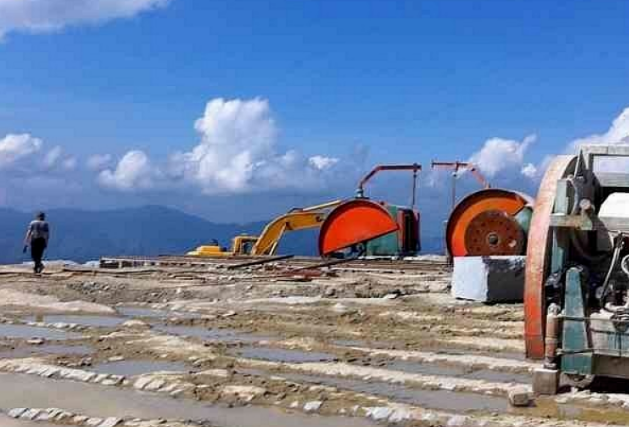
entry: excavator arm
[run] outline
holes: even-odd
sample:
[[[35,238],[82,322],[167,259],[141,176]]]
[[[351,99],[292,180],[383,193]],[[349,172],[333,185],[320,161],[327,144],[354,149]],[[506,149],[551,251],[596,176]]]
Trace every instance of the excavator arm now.
[[[270,222],[263,230],[252,250],[250,255],[274,255],[281,239],[285,232],[315,228],[319,228],[327,217],[327,209],[335,207],[341,204],[342,200],[338,200],[331,202],[306,208],[294,210],[279,217]]]

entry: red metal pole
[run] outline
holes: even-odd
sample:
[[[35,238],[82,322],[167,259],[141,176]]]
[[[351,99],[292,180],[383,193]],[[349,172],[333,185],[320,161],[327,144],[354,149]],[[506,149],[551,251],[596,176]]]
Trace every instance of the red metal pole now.
[[[413,163],[415,164],[393,165],[378,165],[367,174],[363,177],[359,183],[357,191],[357,196],[360,198],[364,197],[364,187],[368,181],[369,181],[378,173],[382,171],[403,171],[407,170],[412,171],[416,174],[417,172],[422,170],[421,164]]]

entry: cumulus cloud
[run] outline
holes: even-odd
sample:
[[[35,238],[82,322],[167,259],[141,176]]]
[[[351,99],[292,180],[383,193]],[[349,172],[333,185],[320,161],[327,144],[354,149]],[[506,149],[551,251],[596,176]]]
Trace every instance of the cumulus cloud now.
[[[43,143],[40,139],[34,137],[29,134],[8,134],[2,139],[0,139],[0,169],[6,169],[15,165],[20,161],[40,151]]]
[[[8,33],[15,31],[37,33],[58,31],[67,26],[74,25],[100,23],[119,18],[130,18],[142,12],[166,6],[170,0],[0,0],[0,40]]]
[[[521,142],[513,141],[496,138],[487,141],[482,149],[477,153],[472,158],[487,175],[491,177],[502,170],[518,167],[522,175],[535,180],[541,178],[553,159],[551,155],[545,156],[539,164],[528,163],[524,165],[524,156],[528,147],[536,140],[535,136],[530,136]],[[627,107],[615,118],[607,131],[599,134],[594,134],[581,138],[576,139],[566,145],[565,153],[576,154],[582,145],[606,145],[629,144],[629,107]],[[629,167],[629,159],[605,159],[596,164],[598,168],[609,168],[620,171],[626,171]]]
[[[63,149],[59,146],[55,146],[44,155],[40,163],[34,162],[36,164],[41,166],[44,171],[53,172],[65,172],[74,170],[77,165],[77,160],[75,156],[65,154]]]
[[[155,183],[155,178],[160,174],[152,165],[147,155],[143,151],[135,150],[129,152],[123,156],[114,170],[108,169],[104,170],[99,174],[98,179],[99,183],[105,187],[122,191],[132,191],[140,189],[149,189],[154,187]]]
[[[106,187],[125,191],[142,189],[198,187],[204,194],[239,194],[262,190],[293,189],[306,190],[320,187],[324,180],[324,175],[333,170],[339,159],[317,155],[309,157],[295,150],[281,151],[277,148],[278,130],[267,100],[261,99],[239,100],[227,100],[220,98],[211,100],[206,106],[203,116],[196,121],[194,126],[200,137],[199,143],[188,151],[173,153],[165,164],[153,165],[145,153],[135,151],[128,153],[118,164],[115,170],[107,169],[100,173],[99,182]]]
[[[307,158],[296,150],[290,150],[283,153],[278,151],[277,144],[278,130],[267,100],[257,98],[248,100],[226,100],[218,98],[208,102],[203,116],[196,121],[195,128],[200,136],[200,142],[191,151],[174,155],[170,162],[170,169],[186,181],[195,183],[207,194],[234,192],[239,193],[261,189],[299,188],[306,189],[318,184],[321,173],[330,169],[337,163],[338,159],[317,155]]]
[[[96,154],[91,156],[87,158],[86,164],[87,168],[92,171],[101,171],[107,168],[111,165],[113,158],[110,154]]]
[[[530,146],[537,139],[536,135],[529,135],[521,141],[512,140],[500,138],[494,138],[488,139],[480,150],[471,156],[470,161],[478,167],[486,175],[490,178],[494,177],[502,171],[517,170],[524,172],[522,168],[525,153]],[[531,168],[525,167],[527,173],[531,173]]]
[[[571,153],[577,151],[579,146],[586,144],[604,144],[608,145],[623,144],[629,144],[629,106],[612,122],[612,124],[608,131],[602,134],[596,134],[575,140],[570,144],[569,149]]]
[[[257,169],[269,166],[268,161],[274,161],[273,147],[277,133],[276,126],[271,114],[268,102],[259,98],[247,101],[235,100],[214,99],[207,104],[204,115],[195,122],[195,129],[201,136],[201,142],[189,152],[176,154],[171,160],[172,169],[178,170],[185,179],[198,183],[207,193],[226,191],[243,191],[250,185]],[[287,158],[283,161],[289,162],[293,159]]]

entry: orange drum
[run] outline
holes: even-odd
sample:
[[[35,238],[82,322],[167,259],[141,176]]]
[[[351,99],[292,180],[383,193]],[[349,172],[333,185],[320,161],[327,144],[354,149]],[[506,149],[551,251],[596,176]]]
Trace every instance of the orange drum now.
[[[526,195],[512,191],[500,189],[485,189],[469,195],[458,204],[450,216],[446,231],[446,242],[451,257],[503,255],[524,255],[526,247],[526,233],[532,210],[533,199]]]
[[[319,252],[321,256],[327,256],[333,253],[397,231],[399,227],[395,220],[383,205],[367,199],[354,199],[340,205],[331,211],[322,225],[319,237]]]

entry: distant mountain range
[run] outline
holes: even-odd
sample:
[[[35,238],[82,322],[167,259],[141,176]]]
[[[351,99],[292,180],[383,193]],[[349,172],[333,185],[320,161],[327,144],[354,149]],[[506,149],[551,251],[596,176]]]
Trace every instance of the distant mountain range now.
[[[86,211],[71,209],[57,209],[46,211],[51,227],[51,243],[45,258],[70,260],[81,262],[98,259],[102,256],[113,255],[140,255],[151,256],[167,254],[182,254],[213,239],[217,239],[223,246],[229,246],[232,236],[244,233],[258,235],[263,228],[266,222],[255,222],[244,224],[224,224],[216,223],[173,209],[160,206],[146,206],[146,207],[105,211]],[[0,209],[0,263],[18,263],[29,259],[27,255],[22,254],[22,243],[27,225],[33,219],[31,214],[9,209]],[[302,255],[316,255],[316,229],[287,234],[280,245],[279,253]],[[424,252],[433,252],[440,249],[434,238],[423,238]]]

